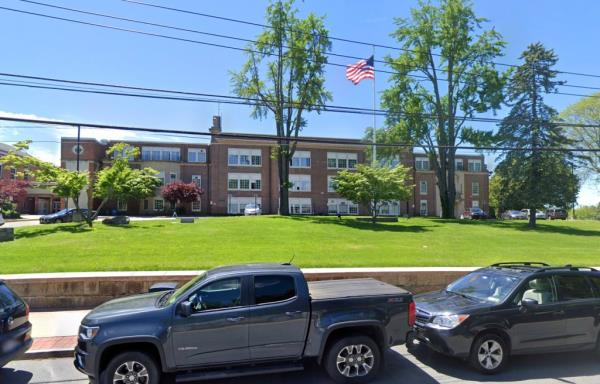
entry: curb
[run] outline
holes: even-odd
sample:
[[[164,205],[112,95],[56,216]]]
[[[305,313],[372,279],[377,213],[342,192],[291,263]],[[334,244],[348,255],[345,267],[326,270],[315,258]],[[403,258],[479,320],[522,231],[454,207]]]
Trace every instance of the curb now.
[[[42,359],[59,358],[74,357],[74,348],[69,348],[67,349],[53,349],[43,350],[29,351],[16,360],[31,360]]]

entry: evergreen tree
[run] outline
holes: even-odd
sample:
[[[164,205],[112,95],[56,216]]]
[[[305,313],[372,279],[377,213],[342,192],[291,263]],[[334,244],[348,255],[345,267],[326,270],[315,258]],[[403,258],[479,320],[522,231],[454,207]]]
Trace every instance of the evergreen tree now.
[[[515,70],[509,82],[507,90],[507,99],[511,109],[509,114],[500,124],[498,135],[500,146],[516,148],[505,153],[496,169],[501,184],[500,189],[503,194],[502,201],[519,201],[533,213],[547,204],[566,206],[575,199],[578,189],[578,180],[571,170],[570,155],[563,151],[552,151],[547,149],[564,147],[570,143],[560,127],[554,123],[558,114],[556,110],[545,104],[543,95],[555,91],[560,82],[556,80],[557,71],[553,69],[558,59],[553,50],[546,49],[540,42],[529,46],[520,58],[525,62]],[[535,228],[536,222],[535,214],[530,214],[529,225]]]

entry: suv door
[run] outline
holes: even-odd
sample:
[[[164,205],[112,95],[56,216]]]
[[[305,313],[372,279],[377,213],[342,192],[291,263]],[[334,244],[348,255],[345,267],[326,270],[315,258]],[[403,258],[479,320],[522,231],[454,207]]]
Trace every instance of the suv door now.
[[[289,275],[255,275],[251,289],[252,304],[249,310],[250,321],[249,330],[249,337],[250,355],[253,360],[301,357],[306,338],[309,314],[308,298],[301,298],[298,294],[298,287],[293,276]]]
[[[563,344],[565,337],[566,323],[562,304],[558,303],[554,282],[551,276],[539,276],[526,280],[513,298],[511,305],[515,308],[505,316],[509,325],[508,331],[511,341],[512,350],[516,352],[524,352],[555,348]],[[539,303],[535,308],[527,309],[521,305],[521,301],[526,298],[535,300]]]
[[[578,273],[567,273],[563,274],[558,274],[554,277],[558,292],[559,302],[563,305],[566,321],[566,327],[564,344],[567,346],[577,346],[589,344],[595,344],[597,335],[596,326],[598,320],[597,313],[599,306],[599,300],[595,297],[594,290],[590,282],[584,274]]]
[[[192,303],[192,315],[186,318],[176,312],[174,316],[173,327],[173,347],[176,365],[181,367],[222,364],[244,361],[249,359],[248,338],[248,310],[246,306],[247,296],[243,294],[247,285],[248,278],[236,277],[230,277],[207,283],[186,298]]]

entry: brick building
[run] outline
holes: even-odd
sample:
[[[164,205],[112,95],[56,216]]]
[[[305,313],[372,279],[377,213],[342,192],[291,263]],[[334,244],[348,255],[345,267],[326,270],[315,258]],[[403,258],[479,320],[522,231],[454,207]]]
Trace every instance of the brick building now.
[[[184,206],[186,214],[203,215],[242,214],[247,203],[259,204],[265,214],[277,214],[279,205],[279,181],[276,160],[271,158],[271,152],[277,141],[264,136],[221,132],[221,117],[214,117],[211,133],[218,133],[209,144],[138,142],[126,142],[140,150],[140,157],[130,160],[133,167],[150,167],[159,171],[164,184],[176,181],[195,182],[205,191],[200,201]],[[335,144],[323,143],[299,142],[290,167],[290,181],[293,185],[290,189],[289,198],[290,212],[294,214],[368,214],[368,209],[342,198],[332,189],[332,178],[342,169],[353,169],[366,161],[364,141],[350,139],[336,139]],[[392,203],[381,208],[381,215],[410,215],[439,216],[441,212],[435,176],[428,162],[419,155],[407,151],[400,161],[413,169],[415,188],[412,201]],[[457,217],[466,208],[475,206],[488,210],[488,176],[482,156],[459,155],[456,160],[464,165],[457,171]],[[62,138],[61,145],[62,167],[76,170],[78,150],[80,169],[89,171],[92,175],[105,164],[111,163],[104,153],[114,142],[100,142],[94,139],[81,139],[79,147],[75,138]],[[158,188],[154,196],[140,201],[112,202],[106,207],[107,213],[124,212],[133,215],[163,215],[172,212],[168,203],[164,201]],[[89,190],[81,193],[80,206],[96,208],[99,203]]]
[[[26,190],[27,194],[21,198],[17,198],[14,202],[18,212],[26,214],[48,214],[62,209],[62,203],[61,199],[55,196],[47,189],[39,188],[36,184],[35,180],[28,176],[26,170],[0,164],[0,180],[16,180],[17,176],[17,172],[23,172],[30,185]],[[15,148],[4,143],[0,143],[0,159],[10,152],[15,150]]]

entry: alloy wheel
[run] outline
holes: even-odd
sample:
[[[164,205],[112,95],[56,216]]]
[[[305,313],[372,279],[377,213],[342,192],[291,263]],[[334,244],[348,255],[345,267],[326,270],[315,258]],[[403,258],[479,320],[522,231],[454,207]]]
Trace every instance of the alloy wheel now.
[[[149,384],[149,376],[148,371],[144,365],[136,361],[127,361],[119,366],[115,371],[113,377],[113,384]]]
[[[493,340],[486,340],[480,345],[478,352],[478,360],[481,366],[487,370],[493,370],[499,367],[502,362],[504,357],[504,353],[501,345],[497,341]]]
[[[338,372],[345,377],[350,378],[355,377],[366,376],[373,369],[375,358],[372,350],[367,345],[361,344],[356,345],[350,345],[341,349],[337,356],[336,365]]]

